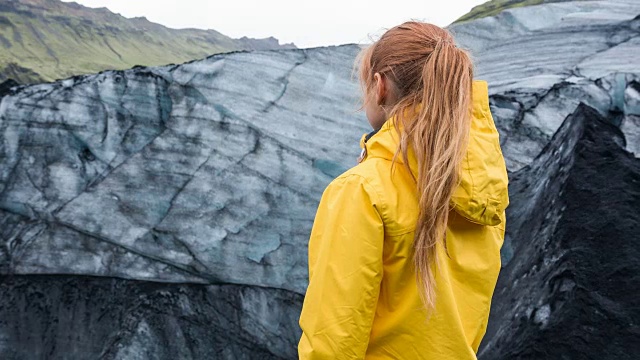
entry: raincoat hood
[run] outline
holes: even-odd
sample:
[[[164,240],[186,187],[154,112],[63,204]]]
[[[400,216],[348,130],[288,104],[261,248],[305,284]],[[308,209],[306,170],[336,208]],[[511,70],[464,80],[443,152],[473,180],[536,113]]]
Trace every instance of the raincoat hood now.
[[[489,108],[488,89],[487,81],[474,79],[472,91],[472,117],[468,149],[461,164],[460,183],[454,191],[451,201],[452,208],[463,217],[472,222],[484,225],[498,225],[503,221],[501,216],[509,203],[507,187],[508,180],[505,162],[501,152],[498,132],[496,128]],[[362,136],[360,144],[366,157],[377,157],[392,160],[398,146],[398,136],[391,118],[384,123],[380,130],[372,134]],[[417,174],[417,160],[411,148],[408,153],[409,166],[414,174]],[[397,157],[396,163],[403,163],[402,155]]]

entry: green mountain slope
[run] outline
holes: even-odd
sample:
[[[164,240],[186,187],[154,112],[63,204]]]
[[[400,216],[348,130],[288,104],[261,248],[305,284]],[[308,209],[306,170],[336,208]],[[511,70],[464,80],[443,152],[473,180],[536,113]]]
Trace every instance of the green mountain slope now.
[[[544,3],[575,1],[590,1],[588,0],[492,0],[475,7],[468,13],[456,20],[455,23],[473,20],[498,14],[502,11],[510,8],[536,5]]]
[[[126,18],[105,8],[88,8],[73,2],[68,3],[57,0],[0,0],[0,83],[9,77],[21,83],[49,81],[74,75],[98,72],[107,69],[123,69],[138,65],[149,66],[183,62],[207,56],[215,53],[240,50],[296,47],[292,44],[280,45],[276,39],[233,39],[213,30],[187,29],[173,29],[148,21],[145,17]]]

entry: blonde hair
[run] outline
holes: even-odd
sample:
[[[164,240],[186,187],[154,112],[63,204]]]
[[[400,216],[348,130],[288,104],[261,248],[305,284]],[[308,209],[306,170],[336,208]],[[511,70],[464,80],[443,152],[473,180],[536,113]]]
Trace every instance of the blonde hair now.
[[[419,211],[413,247],[413,257],[421,299],[428,310],[435,308],[435,266],[438,262],[436,248],[442,242],[446,251],[446,230],[450,208],[449,202],[459,179],[459,169],[467,147],[471,116],[471,98],[473,75],[473,64],[469,54],[455,45],[452,35],[446,30],[432,24],[413,21],[404,23],[389,30],[376,42],[362,51],[359,57],[360,79],[364,94],[370,94],[375,87],[374,74],[378,73],[389,78],[393,83],[398,101],[391,107],[390,116],[396,119],[395,126],[400,138],[399,146],[393,160],[394,165],[398,154],[402,155],[404,163],[416,182],[419,199]],[[419,166],[417,177],[409,170],[408,152],[410,146],[414,152]]]

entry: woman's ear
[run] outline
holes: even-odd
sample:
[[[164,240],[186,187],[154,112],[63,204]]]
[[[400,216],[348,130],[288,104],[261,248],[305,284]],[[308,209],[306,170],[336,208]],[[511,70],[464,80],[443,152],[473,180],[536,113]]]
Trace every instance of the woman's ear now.
[[[385,82],[383,77],[380,73],[376,72],[374,75],[375,86],[376,102],[377,105],[383,105],[385,102],[385,98],[387,94],[386,82]]]

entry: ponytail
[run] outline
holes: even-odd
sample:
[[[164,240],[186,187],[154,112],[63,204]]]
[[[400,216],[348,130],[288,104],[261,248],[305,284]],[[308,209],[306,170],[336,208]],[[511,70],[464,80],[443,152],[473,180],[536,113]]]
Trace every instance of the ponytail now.
[[[473,65],[468,53],[454,45],[452,37],[447,31],[432,24],[409,22],[388,30],[368,51],[362,60],[361,77],[364,87],[368,88],[368,80],[377,72],[390,76],[399,92],[398,101],[390,112],[391,116],[396,118],[395,126],[400,136],[400,143],[394,159],[401,154],[408,169],[408,151],[413,150],[418,164],[417,176],[412,173],[417,187],[419,210],[413,247],[413,258],[417,281],[424,306],[429,310],[435,308],[435,274],[438,262],[437,247],[440,242],[446,251],[446,233],[451,197],[458,183],[460,166],[466,150],[471,118],[471,97],[473,74]]]
[[[423,87],[421,98],[422,107],[416,120],[409,124],[406,133],[418,161],[418,174],[417,183],[420,210],[416,227],[414,243],[414,263],[417,273],[423,302],[427,308],[435,307],[435,272],[431,265],[437,262],[436,246],[441,241],[446,249],[446,230],[450,208],[449,201],[458,182],[458,172],[468,140],[470,121],[470,112],[472,77],[470,62],[466,54],[448,42],[439,41],[434,50],[425,63],[422,75]],[[403,157],[407,159],[406,145],[403,150]]]

